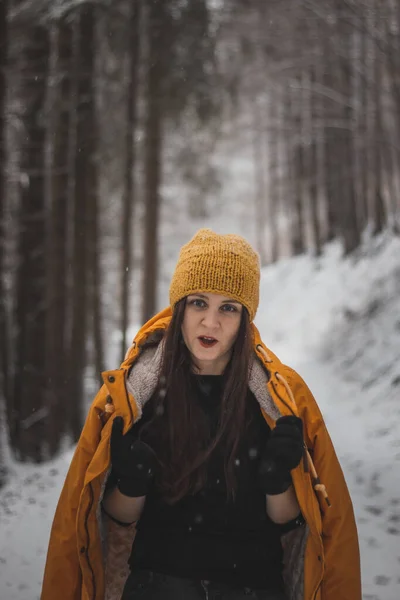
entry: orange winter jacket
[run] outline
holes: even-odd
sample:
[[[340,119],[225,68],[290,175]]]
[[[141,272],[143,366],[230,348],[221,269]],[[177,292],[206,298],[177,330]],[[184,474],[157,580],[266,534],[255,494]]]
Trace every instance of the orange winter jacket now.
[[[67,475],[57,507],[51,531],[41,596],[41,600],[119,600],[128,571],[127,563],[135,533],[135,526],[120,527],[101,512],[100,504],[110,467],[110,453],[109,444],[112,421],[116,415],[123,416],[126,432],[141,415],[142,407],[151,395],[157,383],[156,375],[162,351],[162,336],[170,321],[172,311],[168,308],[157,315],[140,329],[120,369],[104,372],[102,376],[104,382],[91,407]],[[306,447],[305,459],[292,473],[293,483],[306,524],[284,535],[282,541],[284,552],[284,579],[288,600],[361,600],[361,590],[358,539],[352,505],[344,477],[320,411],[309,389],[297,373],[283,364],[264,345],[254,324],[254,359],[249,385],[259,404],[265,419],[272,428],[280,415],[296,414],[303,420]],[[128,392],[126,384],[127,375],[132,369],[133,395]],[[331,505],[327,503],[325,489]]]

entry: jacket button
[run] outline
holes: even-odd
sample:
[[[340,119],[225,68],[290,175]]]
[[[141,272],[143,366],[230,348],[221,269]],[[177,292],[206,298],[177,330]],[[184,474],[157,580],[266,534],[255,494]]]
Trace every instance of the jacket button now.
[[[85,553],[86,549],[83,545],[80,549],[80,553],[83,554]]]
[[[321,555],[318,555],[318,559],[321,563],[322,559]]]
[[[115,377],[111,375],[108,377],[108,381],[111,383],[114,383],[115,381]]]

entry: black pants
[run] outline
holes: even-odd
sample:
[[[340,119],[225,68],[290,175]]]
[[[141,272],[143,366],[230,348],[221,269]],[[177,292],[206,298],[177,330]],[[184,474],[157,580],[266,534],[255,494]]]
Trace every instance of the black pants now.
[[[248,588],[238,588],[225,584],[221,584],[200,580],[186,579],[145,570],[132,571],[126,582],[121,600],[285,600],[285,594],[280,591],[273,591],[255,590]]]

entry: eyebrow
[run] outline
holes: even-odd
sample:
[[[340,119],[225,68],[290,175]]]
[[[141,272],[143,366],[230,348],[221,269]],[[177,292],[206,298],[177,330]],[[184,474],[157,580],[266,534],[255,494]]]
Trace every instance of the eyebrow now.
[[[199,297],[204,299],[208,299],[209,298],[205,295],[200,293],[192,293],[194,294],[189,294],[189,296],[194,296]],[[240,304],[240,302],[234,299],[225,299],[227,300],[223,300],[222,303],[229,303]]]

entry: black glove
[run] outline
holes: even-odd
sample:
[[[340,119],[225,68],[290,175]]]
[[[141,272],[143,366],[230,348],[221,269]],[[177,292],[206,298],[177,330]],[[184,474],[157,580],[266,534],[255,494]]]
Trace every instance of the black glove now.
[[[117,481],[117,486],[120,492],[125,495],[131,497],[136,497],[143,496],[147,494],[153,482],[158,462],[155,453],[152,448],[145,443],[139,440],[133,435],[132,430],[123,435],[123,430],[124,422],[122,417],[115,417],[112,426],[110,445],[112,471]]]
[[[259,484],[263,492],[270,495],[276,495],[285,492],[290,486],[292,482],[290,471],[299,465],[303,455],[303,427],[302,420],[295,416],[282,416],[276,422],[276,427],[272,430],[261,460],[259,471]]]

